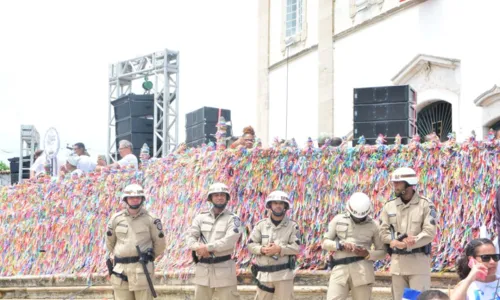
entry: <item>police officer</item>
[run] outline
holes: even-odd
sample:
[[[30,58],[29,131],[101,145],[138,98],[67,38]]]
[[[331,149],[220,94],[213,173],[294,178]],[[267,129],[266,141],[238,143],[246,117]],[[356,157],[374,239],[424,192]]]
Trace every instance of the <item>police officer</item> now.
[[[388,245],[392,249],[391,266],[393,299],[402,299],[405,287],[421,291],[430,289],[430,247],[436,233],[436,211],[432,202],[418,194],[414,188],[418,181],[416,173],[412,168],[398,168],[393,173],[391,179],[396,197],[385,204],[381,213],[380,237],[383,243]]]
[[[372,210],[372,204],[368,196],[363,193],[357,192],[350,197],[347,203],[347,213],[336,215],[328,225],[328,231],[325,235],[322,245],[323,249],[335,252],[330,262],[331,269],[332,268],[327,295],[327,300],[342,300],[347,298],[350,290],[353,300],[362,300],[371,299],[372,285],[375,280],[373,261],[385,258],[386,252],[384,246],[379,236],[379,229],[377,224],[369,215]],[[372,251],[372,244],[374,247]]]
[[[210,186],[208,194],[208,199],[213,205],[212,209],[207,211],[203,211],[194,218],[192,225],[188,230],[186,238],[187,246],[196,253],[197,260],[194,279],[196,300],[210,300],[215,293],[219,300],[230,300],[239,299],[239,294],[237,288],[236,266],[234,261],[231,256],[240,237],[242,231],[240,217],[225,209],[230,198],[229,189],[225,184],[219,183],[215,183]]]
[[[110,259],[114,265],[110,279],[114,292],[115,299],[120,300],[139,300],[152,299],[152,295],[148,285],[146,276],[142,267],[139,261],[139,256],[135,246],[138,245],[147,262],[147,268],[150,275],[153,279],[154,270],[153,261],[164,252],[166,245],[161,223],[160,219],[153,215],[142,207],[145,197],[143,189],[139,184],[131,184],[126,187],[121,198],[127,204],[127,208],[113,215],[108,223],[107,229],[106,244],[107,248],[110,253]]]
[[[293,284],[295,264],[295,255],[299,254],[300,236],[299,228],[296,222],[290,219],[286,216],[286,212],[290,207],[290,203],[288,195],[281,191],[273,191],[267,198],[265,202],[266,208],[270,210],[271,216],[261,220],[256,224],[250,236],[248,243],[249,251],[256,256],[256,260],[257,264],[252,267],[252,271],[256,277],[258,289],[255,300],[268,300],[275,299],[284,300],[293,299]]]

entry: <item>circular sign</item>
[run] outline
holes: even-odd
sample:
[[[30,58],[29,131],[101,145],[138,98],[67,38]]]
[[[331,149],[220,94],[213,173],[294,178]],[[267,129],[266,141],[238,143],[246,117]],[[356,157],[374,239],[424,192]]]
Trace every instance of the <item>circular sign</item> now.
[[[59,136],[57,131],[54,127],[50,127],[45,134],[44,143],[44,150],[46,153],[48,158],[51,159],[55,158],[59,150],[60,144]]]

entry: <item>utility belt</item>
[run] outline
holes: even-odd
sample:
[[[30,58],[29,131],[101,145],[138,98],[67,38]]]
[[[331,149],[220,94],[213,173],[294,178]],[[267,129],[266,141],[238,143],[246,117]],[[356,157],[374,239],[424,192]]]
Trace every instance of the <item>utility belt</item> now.
[[[256,265],[252,265],[252,269],[255,269],[257,273],[258,272],[275,272],[287,269],[294,269],[290,267],[290,263],[286,263],[286,264],[275,265],[263,266]]]
[[[140,259],[140,257],[138,256],[134,256],[132,257],[115,257],[114,262],[116,263],[127,264],[138,263]],[[143,257],[144,261],[148,262],[150,261],[154,261],[153,257],[150,255],[144,254]]]
[[[294,270],[295,268],[296,259],[295,256],[289,256],[289,262],[284,264],[277,265],[261,266],[253,264],[251,267],[251,272],[257,284],[257,287],[262,290],[269,293],[273,293],[275,292],[275,288],[269,287],[262,284],[257,278],[258,272],[270,272],[268,273],[276,272],[287,269]]]
[[[333,259],[333,257],[330,257],[330,260],[329,265],[332,270],[335,266],[342,265],[350,264],[356,262],[361,261],[365,259],[364,257],[356,256],[352,257],[348,257],[339,259]]]
[[[231,260],[231,255],[227,255],[225,256],[215,257],[203,258],[199,259],[199,262],[202,263],[211,264],[215,264]]]
[[[122,273],[118,273],[114,271],[113,270],[114,265],[118,263],[123,264],[128,264],[137,263],[141,260],[139,256],[134,256],[132,257],[115,257],[114,260],[114,264],[112,263],[110,259],[107,259],[106,262],[110,276],[114,275],[120,278],[124,281],[128,281],[128,277]],[[154,261],[152,256],[150,255],[144,254],[143,257],[145,262]]]
[[[431,251],[431,244],[428,244],[424,246],[419,248],[413,249],[410,251],[408,251],[404,249],[399,249],[397,248],[392,250],[392,254],[405,255],[407,255],[419,253],[423,253],[426,255],[430,255]]]

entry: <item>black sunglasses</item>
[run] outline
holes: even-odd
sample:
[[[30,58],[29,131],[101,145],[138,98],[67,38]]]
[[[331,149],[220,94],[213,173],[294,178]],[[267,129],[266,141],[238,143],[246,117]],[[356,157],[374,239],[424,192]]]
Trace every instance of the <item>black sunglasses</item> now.
[[[475,257],[481,257],[482,262],[488,262],[492,259],[494,260],[492,261],[498,262],[500,259],[500,254],[487,254],[483,255],[479,255]]]

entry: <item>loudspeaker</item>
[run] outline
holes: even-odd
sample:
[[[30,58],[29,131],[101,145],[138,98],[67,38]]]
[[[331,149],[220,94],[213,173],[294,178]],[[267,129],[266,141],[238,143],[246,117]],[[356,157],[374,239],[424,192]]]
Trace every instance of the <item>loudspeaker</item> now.
[[[149,119],[142,117],[130,117],[116,121],[116,135],[122,135],[130,133],[147,133],[152,135],[153,133],[154,119]]]
[[[396,103],[400,102],[407,103],[409,102],[412,103],[416,102],[416,94],[414,90],[408,85],[403,85],[401,86],[391,86],[377,87],[355,88],[354,91],[354,105],[365,104],[390,103]]]
[[[219,114],[219,109],[210,107],[203,107],[195,111],[186,114],[186,128],[196,125],[201,123],[218,122]],[[223,116],[226,122],[231,120],[231,111],[226,109],[221,109],[221,116]]]
[[[11,180],[11,184],[13,184],[18,183],[19,179],[19,157],[12,157],[14,158],[9,158],[8,160],[10,164]],[[26,156],[23,158],[29,160],[23,162],[23,166],[24,168],[28,168],[32,167],[29,161],[30,156]],[[30,174],[30,170],[24,170],[23,173],[22,178],[25,179],[29,179]]]
[[[133,152],[138,158],[140,154],[140,150],[144,143],[146,143],[150,149],[150,155],[153,155],[154,151],[153,147],[154,131],[154,122],[153,118],[154,112],[154,94],[138,95],[132,94],[124,95],[111,103],[114,107],[115,119],[116,151],[118,153],[119,144],[120,140],[129,140],[133,145]],[[161,147],[161,142],[158,138],[158,147]]]
[[[362,135],[367,139],[376,139],[380,133],[388,137],[394,137],[398,134],[402,137],[411,137],[415,131],[416,127],[414,123],[408,120],[401,121],[386,121],[370,122],[354,123],[354,138],[358,138]]]
[[[151,94],[143,95],[128,94],[121,97],[111,102],[114,108],[115,120],[120,120],[131,117],[136,117],[153,116],[154,112],[154,95]]]
[[[219,108],[203,107],[195,111],[186,114],[186,143],[189,147],[190,144],[197,146],[210,141],[216,142],[215,135],[217,131],[217,125],[219,118]],[[231,121],[231,110],[221,109],[221,115],[225,120],[226,122]],[[231,126],[228,126],[226,136],[232,136],[232,131]]]
[[[186,142],[191,142],[206,138],[213,138],[214,141],[216,141],[215,135],[217,131],[217,122],[208,122],[206,123],[202,123],[195,125],[186,128]],[[230,136],[232,135],[232,131],[230,127],[228,127],[227,131],[226,136]]]
[[[381,121],[386,120],[416,120],[416,114],[417,114],[415,105],[411,103],[387,103],[383,104],[372,104],[354,105],[354,118],[355,122]]]
[[[354,89],[353,98],[353,144],[356,145],[360,136],[364,136],[366,140],[366,144],[374,144],[379,134],[386,136],[386,144],[394,143],[395,136],[400,134],[402,144],[408,143],[417,131],[416,122],[417,115],[416,108],[416,92],[408,85],[403,86],[391,86],[381,87],[359,88]]]

